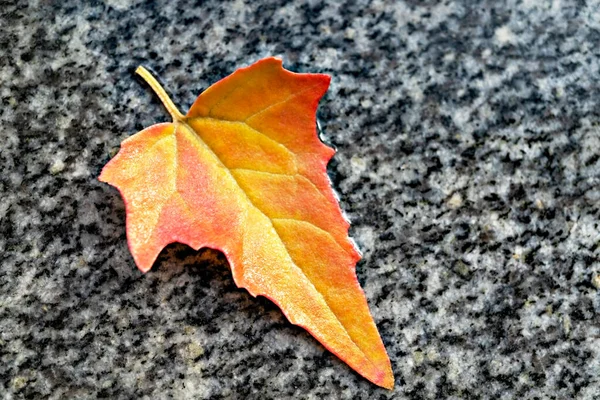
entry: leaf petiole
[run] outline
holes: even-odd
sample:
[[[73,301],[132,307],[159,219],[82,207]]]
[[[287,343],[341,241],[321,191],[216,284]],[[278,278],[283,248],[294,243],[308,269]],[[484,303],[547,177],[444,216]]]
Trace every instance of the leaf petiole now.
[[[174,122],[184,121],[185,117],[177,108],[171,99],[162,86],[154,77],[149,71],[142,66],[139,66],[135,72],[143,78],[153,90],[159,98],[165,107],[172,117]]]

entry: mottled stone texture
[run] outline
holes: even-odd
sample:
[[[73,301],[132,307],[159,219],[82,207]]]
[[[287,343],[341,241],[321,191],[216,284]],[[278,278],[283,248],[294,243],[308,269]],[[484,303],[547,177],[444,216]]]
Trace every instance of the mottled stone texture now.
[[[488,399],[598,398],[600,391],[600,234],[600,2],[579,0],[394,1],[298,2],[171,2],[163,6],[113,0],[104,2],[51,1],[4,3],[0,6],[0,388],[2,398],[194,398]],[[154,95],[132,75],[139,63],[153,69],[184,111],[207,86],[238,68],[270,54],[283,57],[285,66],[295,71],[331,73],[333,85],[318,110],[324,138],[338,149],[329,171],[352,223],[351,234],[365,254],[357,269],[397,376],[394,392],[375,387],[348,368],[301,329],[288,323],[274,304],[236,288],[223,255],[209,251],[195,252],[182,245],[169,245],[148,275],[139,274],[127,249],[123,203],[117,191],[95,179],[123,139],[149,125],[170,119]]]

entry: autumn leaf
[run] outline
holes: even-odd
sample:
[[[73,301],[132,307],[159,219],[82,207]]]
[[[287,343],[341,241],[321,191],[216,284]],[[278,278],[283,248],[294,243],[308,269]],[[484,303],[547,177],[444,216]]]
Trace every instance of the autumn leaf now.
[[[165,245],[175,242],[185,243],[195,249],[206,247],[222,251],[228,259],[236,285],[247,289],[253,296],[262,295],[276,303],[291,322],[306,329],[328,349],[373,383],[391,389],[394,381],[389,360],[355,273],[355,264],[361,257],[348,237],[348,224],[340,209],[326,173],[326,165],[335,152],[319,140],[316,130],[316,110],[320,99],[327,90],[330,80],[328,75],[295,73],[283,69],[281,59],[265,58],[246,68],[242,68],[208,88],[196,100],[186,115],[181,114],[157,81],[141,66],[137,71],[158,95],[173,118],[173,122],[153,125],[123,141],[120,151],[104,168],[99,179],[118,188],[126,205],[126,230],[130,250],[139,269],[147,272]]]

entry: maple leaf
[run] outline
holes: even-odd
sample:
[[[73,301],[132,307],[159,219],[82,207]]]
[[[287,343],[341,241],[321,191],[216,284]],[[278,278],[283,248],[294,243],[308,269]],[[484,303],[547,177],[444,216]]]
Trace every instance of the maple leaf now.
[[[361,258],[348,236],[349,224],[342,213],[326,173],[326,165],[335,152],[319,140],[316,130],[316,109],[330,82],[329,75],[294,73],[283,69],[281,59],[267,58],[240,69],[210,87],[199,96],[186,115],[181,114],[160,85],[147,70],[140,66],[136,72],[148,82],[172,116],[174,122],[156,124],[124,140],[118,153],[104,168],[99,179],[118,188],[126,205],[126,228],[129,247],[139,269],[144,272],[149,270],[160,252],[168,244],[179,241],[196,249],[207,247],[222,251],[228,259],[236,285],[247,289],[254,296],[261,295],[275,302],[291,322],[306,329],[328,349],[373,383],[391,389],[394,381],[389,360],[355,273],[355,264]]]

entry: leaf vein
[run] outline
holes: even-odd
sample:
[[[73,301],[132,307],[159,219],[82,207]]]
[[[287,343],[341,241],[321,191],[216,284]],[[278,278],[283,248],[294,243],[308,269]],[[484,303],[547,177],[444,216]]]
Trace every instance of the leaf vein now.
[[[207,114],[208,117],[212,117],[212,113],[215,108],[229,98],[235,92],[239,89],[247,85],[240,85],[235,87],[210,107]]]
[[[309,87],[298,92],[294,93],[290,95],[285,99],[274,103],[269,105],[245,118],[244,120],[240,121],[248,125],[247,121],[255,116],[264,112],[275,106],[285,103],[311,90],[317,87],[319,85],[314,85]]]
[[[313,186],[322,199],[329,203],[329,200],[318,188],[312,181],[305,176],[299,173],[293,174],[280,173],[250,169],[246,168],[233,168],[229,171],[244,171],[256,173],[272,175],[277,176],[287,176],[292,178],[297,176],[305,178],[308,183]],[[328,231],[324,229],[319,227],[312,223],[308,221],[298,219],[286,218],[276,218],[279,219],[287,219],[307,222],[308,223],[324,231],[329,234],[340,248],[347,252],[342,245],[335,236]],[[263,210],[259,210],[265,214],[266,214]]]
[[[301,219],[285,217],[285,218],[274,217],[276,218],[271,218],[272,221],[293,221],[303,223],[310,225],[318,230],[323,232],[327,234],[336,244],[340,249],[347,253],[347,252],[330,232],[324,229],[309,221]]]

